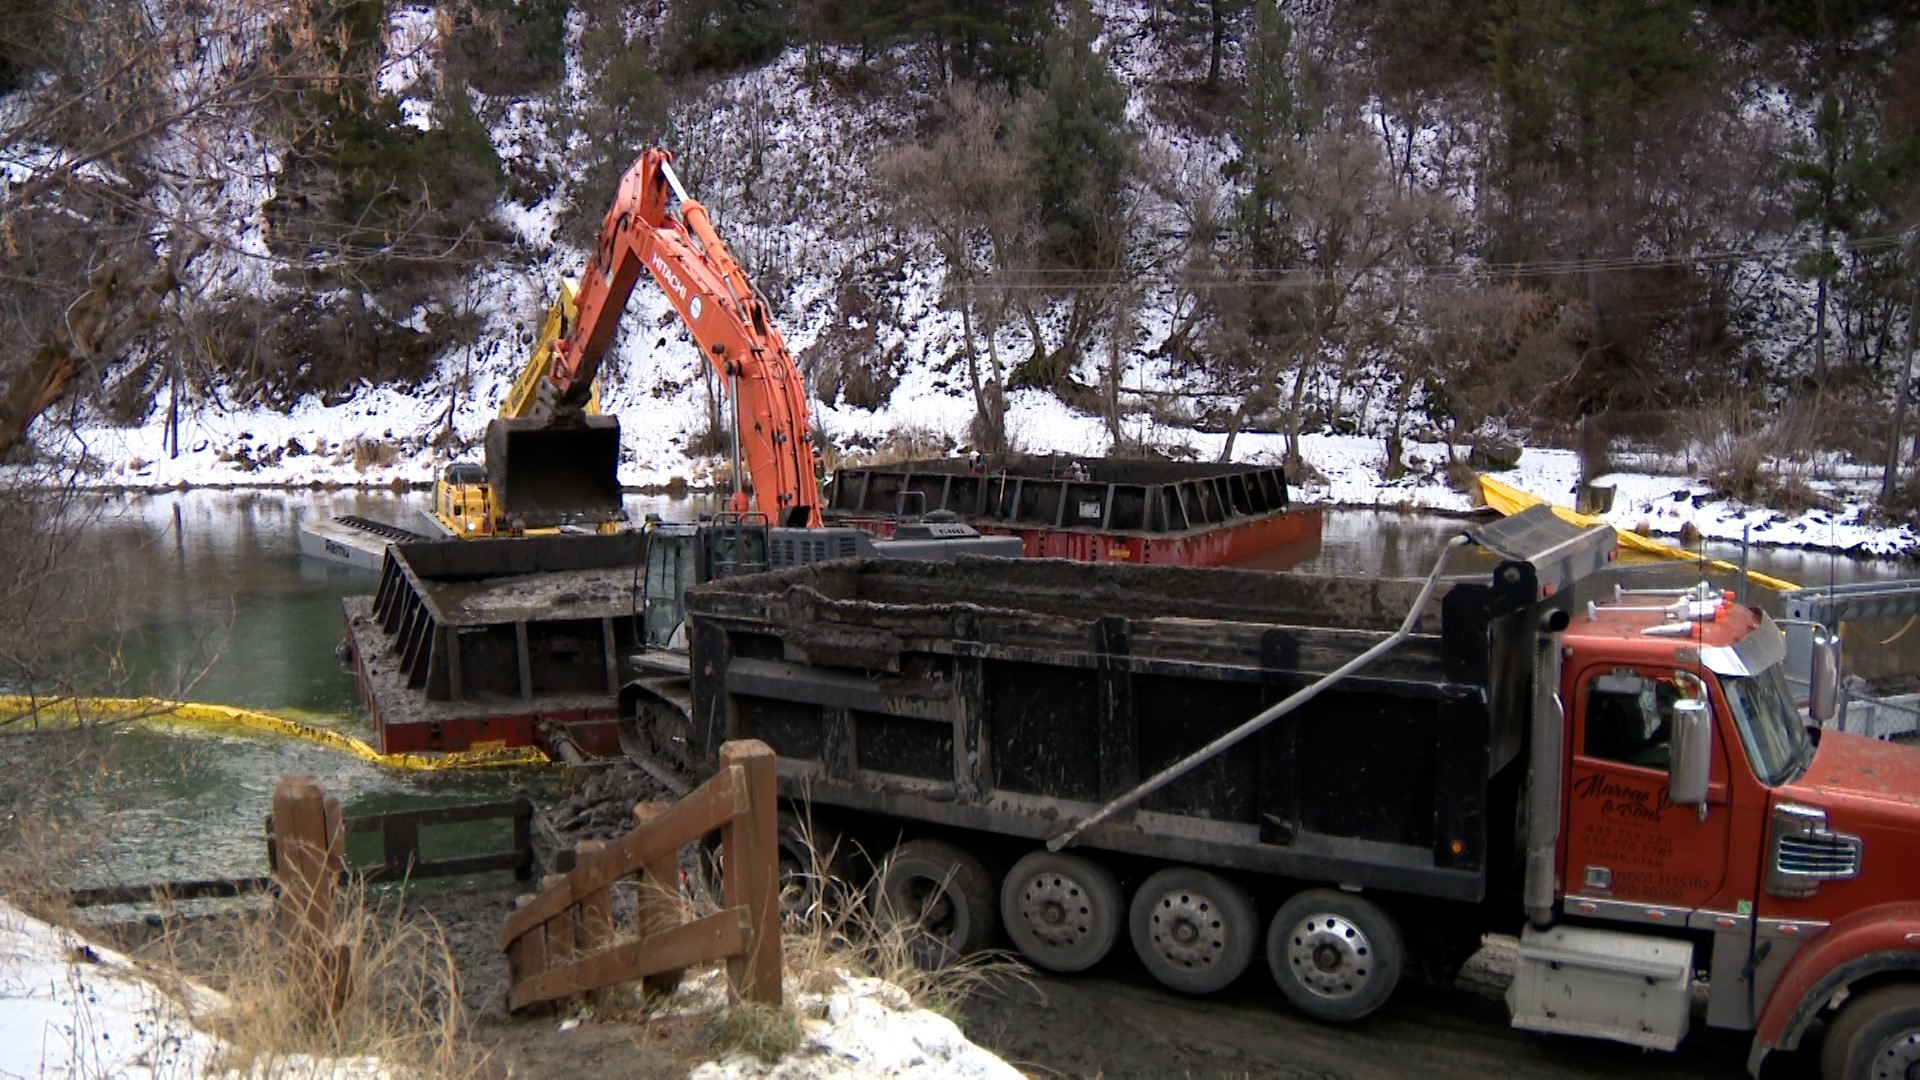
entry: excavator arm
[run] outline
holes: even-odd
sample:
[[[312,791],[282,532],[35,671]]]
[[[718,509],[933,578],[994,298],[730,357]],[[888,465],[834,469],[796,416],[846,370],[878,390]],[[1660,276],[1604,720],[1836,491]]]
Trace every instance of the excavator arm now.
[[[503,419],[516,419],[531,416],[539,402],[540,386],[551,374],[559,340],[578,322],[577,283],[562,279],[559,284],[559,293],[544,322],[531,359],[517,376],[497,415]],[[590,391],[584,410],[587,415],[599,415],[598,383],[589,379]]]
[[[677,311],[732,402],[734,415],[735,490],[732,510],[760,512],[772,524],[812,527],[822,523],[804,381],[764,303],[713,228],[705,208],[686,193],[672,169],[669,151],[649,148],[625,174],[573,301],[571,324],[554,344],[550,369],[536,382],[534,400],[525,403],[525,418],[565,425],[582,412],[626,304],[643,269],[652,276]]]

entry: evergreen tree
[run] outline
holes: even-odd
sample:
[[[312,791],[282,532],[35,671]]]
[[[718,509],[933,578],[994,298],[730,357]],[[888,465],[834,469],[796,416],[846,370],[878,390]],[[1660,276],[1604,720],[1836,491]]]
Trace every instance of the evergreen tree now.
[[[1547,164],[1590,195],[1597,175],[1614,164],[1629,165],[1636,129],[1658,104],[1674,95],[1702,62],[1693,30],[1691,6],[1684,0],[1507,0],[1496,10],[1491,27],[1494,74],[1506,125],[1506,164],[1510,170],[1526,164]]]
[[[1308,128],[1297,106],[1288,63],[1292,31],[1278,0],[1256,0],[1251,11],[1252,27],[1246,43],[1247,72],[1244,102],[1235,115],[1233,129],[1240,156],[1228,167],[1229,178],[1242,182],[1235,206],[1237,223],[1253,267],[1283,268],[1290,260],[1284,233],[1282,144],[1297,140]]]
[[[580,60],[590,92],[578,102],[571,118],[582,169],[571,207],[563,219],[562,230],[567,238],[585,246],[593,243],[620,180],[645,147],[660,141],[667,135],[668,121],[659,61],[644,41],[630,37],[619,18],[592,22],[580,42]]]
[[[501,184],[500,164],[485,128],[474,115],[464,84],[452,80],[426,131],[407,122],[397,101],[380,94],[372,79],[348,77],[325,90],[303,91],[289,102],[293,134],[283,183],[266,209],[274,238],[302,256],[318,250],[341,254],[382,248],[387,257],[360,271],[363,277],[397,277],[420,259],[440,260],[489,215]],[[371,71],[378,60],[386,14],[381,0],[354,0],[326,13],[323,47],[345,72]]]
[[[1799,143],[1785,170],[1796,220],[1818,232],[1817,246],[1796,260],[1795,271],[1816,283],[1814,350],[1814,377],[1823,381],[1830,363],[1828,345],[1832,284],[1851,265],[1865,294],[1858,301],[1869,305],[1883,298],[1872,294],[1886,291],[1882,279],[1894,276],[1898,248],[1888,242],[1891,233],[1913,223],[1903,198],[1920,156],[1920,138],[1899,132],[1880,133],[1845,89],[1828,88],[1822,95],[1810,138]]]
[[[726,70],[764,62],[777,55],[786,45],[791,30],[785,8],[775,0],[676,0],[668,8],[668,64],[675,71]]]
[[[1093,49],[1098,26],[1083,0],[1074,4],[1067,19],[1047,41],[1044,92],[1028,102],[1029,178],[1034,200],[1032,212],[1041,232],[1043,253],[1063,265],[1084,269],[1109,262],[1114,246],[1123,242],[1124,194],[1133,159],[1135,135],[1126,115],[1127,92],[1102,56]]]
[[[477,89],[488,94],[521,94],[555,84],[564,73],[568,0],[470,0],[456,7],[459,21],[447,46],[451,69]]]

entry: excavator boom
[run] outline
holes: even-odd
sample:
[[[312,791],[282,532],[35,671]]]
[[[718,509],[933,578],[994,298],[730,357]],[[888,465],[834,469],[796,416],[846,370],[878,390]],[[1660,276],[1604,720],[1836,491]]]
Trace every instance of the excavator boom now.
[[[734,408],[734,511],[761,514],[772,524],[811,527],[822,523],[804,381],[763,301],[712,226],[706,209],[687,195],[672,169],[670,152],[648,149],[625,174],[576,293],[566,327],[554,343],[549,371],[537,377],[533,398],[498,439],[489,431],[489,472],[525,490],[539,485],[545,473],[562,483],[567,454],[538,432],[567,430],[578,423],[627,302],[643,270],[655,279],[717,375]]]

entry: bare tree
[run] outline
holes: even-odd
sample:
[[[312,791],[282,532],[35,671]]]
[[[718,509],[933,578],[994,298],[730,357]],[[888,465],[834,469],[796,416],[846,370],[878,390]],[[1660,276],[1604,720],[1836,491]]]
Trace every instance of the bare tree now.
[[[1026,171],[1018,138],[1005,135],[1010,110],[1003,94],[958,82],[951,87],[935,135],[922,145],[906,147],[882,164],[879,173],[906,217],[929,234],[946,271],[941,303],[962,318],[962,347],[976,409],[975,446],[988,451],[1006,449],[1006,369],[996,340],[1008,317],[1011,270],[1023,257],[1020,189]]]
[[[106,368],[196,297],[221,299],[259,289],[275,266],[310,264],[268,253],[271,229],[250,194],[271,189],[281,169],[285,139],[302,120],[284,106],[295,91],[333,92],[352,80],[371,84],[381,48],[347,49],[349,0],[284,5],[270,0],[236,0],[216,5],[122,4],[109,0],[58,0],[42,67],[9,99],[0,138],[10,157],[0,177],[0,274],[16,332],[0,352],[0,455],[19,442],[32,422],[78,387],[95,384]],[[391,229],[371,238],[347,225],[323,234],[321,257],[345,266],[379,256],[393,239]]]
[[[1256,268],[1261,272],[1233,285],[1255,309],[1245,312],[1248,326],[1255,328],[1242,362],[1251,366],[1239,372],[1245,393],[1233,417],[1224,454],[1230,454],[1236,432],[1248,421],[1269,409],[1279,409],[1286,438],[1286,461],[1297,467],[1304,463],[1299,447],[1310,389],[1325,362],[1345,347],[1356,296],[1385,273],[1406,229],[1407,203],[1394,197],[1394,184],[1382,166],[1380,149],[1356,127],[1336,124],[1300,141],[1287,140],[1262,151],[1276,158],[1275,173],[1289,178],[1279,194],[1292,248],[1300,253],[1301,264],[1290,269]],[[1283,400],[1278,387],[1289,373],[1292,379]]]

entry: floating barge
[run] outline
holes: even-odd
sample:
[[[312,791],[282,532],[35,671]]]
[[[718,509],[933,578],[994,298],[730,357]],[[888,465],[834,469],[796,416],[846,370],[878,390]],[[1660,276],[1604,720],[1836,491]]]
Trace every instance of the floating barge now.
[[[547,748],[562,740],[590,756],[619,754],[618,698],[627,681],[664,672],[685,681],[685,654],[645,649],[635,593],[648,539],[641,533],[393,543],[386,549],[377,595],[343,600],[347,646],[362,698],[384,753],[531,746]],[[1099,459],[1027,458],[980,471],[959,460],[839,471],[829,504],[830,525],[853,526],[887,537],[956,527],[938,520],[949,514],[987,535],[1019,537],[1023,555],[1092,562],[1216,566],[1258,559],[1265,568],[1284,568],[1312,556],[1319,549],[1321,512],[1291,507],[1279,468]],[[861,551],[865,537],[852,528],[776,531],[768,552],[773,568]]]
[[[573,743],[590,756],[618,753],[615,711],[625,659],[638,648],[633,575],[643,555],[643,534],[627,534],[397,543],[388,547],[376,595],[343,599],[349,660],[383,753],[552,745],[544,725],[561,724]]]
[[[1285,568],[1312,557],[1319,550],[1322,516],[1320,508],[1292,506],[1282,468],[1236,464],[1207,464],[1135,459],[1052,456],[997,459],[977,463],[962,459],[938,459],[837,470],[826,507],[829,518],[886,535],[894,523],[942,510],[985,534],[1021,536],[1025,556],[1154,565],[1223,566],[1258,560],[1266,568]]]
[[[299,551],[304,556],[376,572],[381,570],[388,546],[398,542],[415,542],[429,540],[428,536],[390,523],[353,515],[341,515],[329,517],[306,517],[297,529]]]

